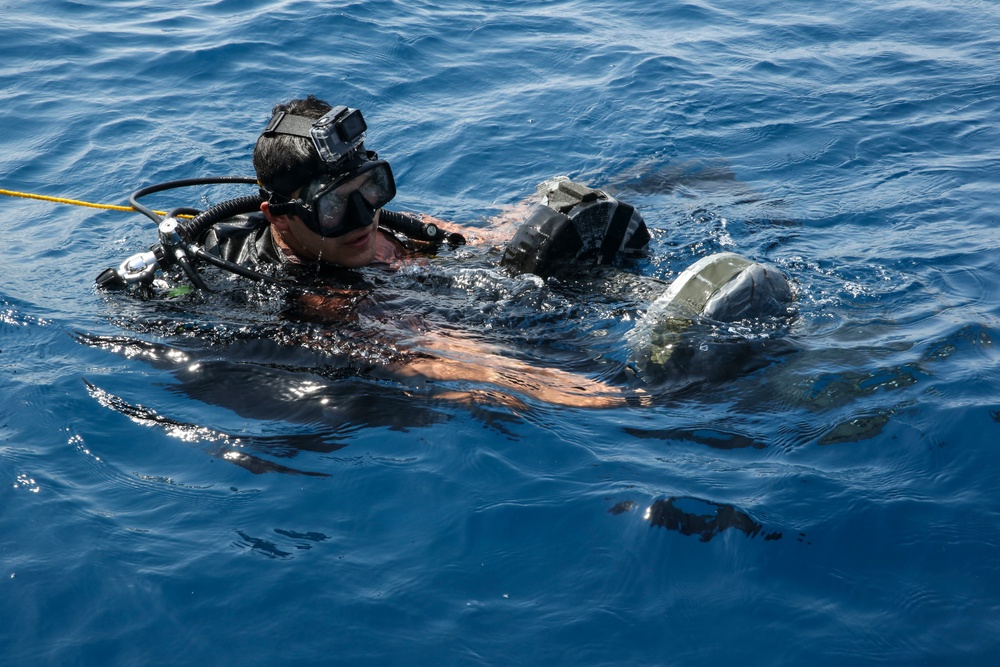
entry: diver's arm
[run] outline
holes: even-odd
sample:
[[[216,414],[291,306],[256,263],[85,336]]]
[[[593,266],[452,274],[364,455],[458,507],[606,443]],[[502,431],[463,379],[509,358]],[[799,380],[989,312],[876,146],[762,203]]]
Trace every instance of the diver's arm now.
[[[387,229],[404,234],[412,241],[427,243],[448,243],[454,245],[464,245],[467,238],[459,226],[425,214],[404,213],[382,209],[380,213],[379,224]]]
[[[522,405],[517,395],[526,396],[543,402],[571,407],[602,408],[623,407],[635,401],[628,401],[622,389],[581,375],[553,368],[536,366],[503,355],[501,350],[453,331],[446,332],[425,332],[400,344],[409,351],[420,353],[404,363],[391,369],[391,375],[410,380],[443,381],[449,382],[460,381],[489,384],[502,389],[505,393],[479,391],[469,392],[448,392],[447,398],[481,402],[486,395],[498,403],[518,407]]]
[[[443,220],[423,213],[403,213],[381,209],[382,218],[380,224],[392,229],[412,224],[423,225],[430,224],[435,226],[443,233],[442,238],[449,243],[454,235],[460,236],[465,245],[490,245],[499,246],[505,244],[529,216],[537,202],[529,199],[520,203],[505,207],[496,215],[488,219],[487,227],[474,227]]]

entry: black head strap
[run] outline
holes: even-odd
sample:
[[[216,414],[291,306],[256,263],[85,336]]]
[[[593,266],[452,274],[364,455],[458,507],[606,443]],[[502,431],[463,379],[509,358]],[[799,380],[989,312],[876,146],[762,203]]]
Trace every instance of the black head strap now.
[[[273,200],[272,194],[287,200],[291,193],[323,171],[322,166],[315,164],[306,165],[302,164],[291,169],[263,185],[269,197]],[[262,137],[273,137],[277,135],[283,135],[294,136],[309,139],[311,144],[311,129],[316,119],[311,117],[291,114],[284,111],[278,111],[273,116],[261,134]]]
[[[311,129],[316,120],[315,118],[289,114],[284,111],[278,111],[272,118],[262,133],[263,136],[272,136],[280,134],[307,138],[311,138]]]

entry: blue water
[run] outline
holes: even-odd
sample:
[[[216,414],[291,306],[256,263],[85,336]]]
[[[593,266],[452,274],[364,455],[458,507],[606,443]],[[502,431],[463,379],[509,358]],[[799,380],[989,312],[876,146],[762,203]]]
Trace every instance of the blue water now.
[[[573,289],[515,281],[494,270],[495,255],[470,249],[446,254],[421,272],[381,277],[388,305],[476,335],[511,357],[611,381],[625,354],[622,342],[660,286],[697,257],[723,249],[775,264],[796,284],[799,315],[788,335],[797,350],[735,377],[663,393],[652,406],[602,410],[558,407],[523,395],[519,406],[456,403],[394,380],[342,372],[343,331],[283,320],[278,296],[234,285],[217,297],[159,304],[94,290],[95,274],[155,241],[151,223],[138,214],[0,197],[0,654],[9,665],[303,664],[494,665],[993,665],[1000,647],[1000,357],[993,343],[1000,328],[1000,149],[1000,6],[991,2],[822,2],[579,0],[490,3],[379,0],[339,4],[289,0],[4,2],[0,38],[0,188],[119,205],[140,187],[177,178],[251,174],[250,150],[274,103],[309,93],[364,109],[370,144],[392,163],[399,188],[396,209],[422,211],[484,230],[543,179],[560,173],[611,190],[640,209],[654,233],[652,257],[624,275],[603,275]],[[154,207],[203,206],[231,195],[211,188],[149,198]],[[456,392],[496,388],[454,383]]]

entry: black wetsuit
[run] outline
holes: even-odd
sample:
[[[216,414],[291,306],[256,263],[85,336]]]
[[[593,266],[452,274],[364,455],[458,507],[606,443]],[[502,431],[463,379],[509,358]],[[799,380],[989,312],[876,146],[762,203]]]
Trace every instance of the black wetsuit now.
[[[255,213],[245,217],[241,217],[215,224],[206,233],[200,240],[205,250],[226,260],[245,266],[251,266],[263,263],[274,264],[286,261],[284,255],[274,242],[269,223],[262,213]]]

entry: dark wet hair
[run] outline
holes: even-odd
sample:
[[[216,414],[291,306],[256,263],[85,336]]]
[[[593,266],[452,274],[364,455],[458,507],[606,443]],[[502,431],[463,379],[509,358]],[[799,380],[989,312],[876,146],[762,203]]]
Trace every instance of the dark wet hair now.
[[[324,164],[310,138],[279,134],[270,136],[260,136],[256,143],[253,155],[253,162],[257,177],[264,189],[287,199],[295,190],[309,182],[315,175],[323,171]],[[289,114],[309,117],[318,119],[333,108],[330,104],[310,94],[306,99],[295,99],[283,104],[276,105],[272,110],[272,116],[283,111]]]

